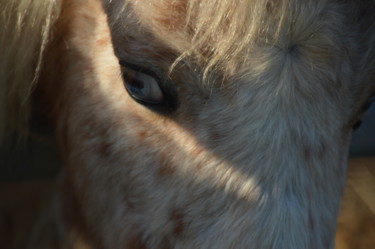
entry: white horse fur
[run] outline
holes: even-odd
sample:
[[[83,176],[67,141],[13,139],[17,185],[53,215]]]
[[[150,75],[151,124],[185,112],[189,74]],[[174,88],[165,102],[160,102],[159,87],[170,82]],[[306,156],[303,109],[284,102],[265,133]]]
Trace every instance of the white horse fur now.
[[[24,129],[30,107],[49,121],[49,126],[53,128],[63,162],[59,188],[48,212],[35,229],[30,242],[30,248],[74,248],[79,245],[85,248],[133,249],[328,249],[334,247],[333,239],[340,199],[345,181],[347,153],[352,127],[359,118],[362,107],[375,90],[375,2],[370,0],[204,0],[104,0],[100,3],[96,0],[1,0],[1,5],[13,19],[2,16],[1,48],[7,51],[0,68],[1,134],[3,138],[11,131]],[[135,101],[125,89],[121,71],[128,69],[119,65],[119,59],[153,72],[169,87],[175,88],[174,97],[178,99],[178,106],[166,114]],[[20,23],[17,30],[9,28],[16,22]],[[21,68],[14,74],[12,67]],[[19,55],[18,50],[27,51]]]

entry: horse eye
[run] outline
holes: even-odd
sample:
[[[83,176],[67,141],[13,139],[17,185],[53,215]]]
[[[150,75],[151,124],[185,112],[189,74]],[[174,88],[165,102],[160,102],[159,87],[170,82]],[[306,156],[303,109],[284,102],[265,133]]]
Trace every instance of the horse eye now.
[[[144,105],[150,109],[163,115],[169,115],[177,109],[179,105],[176,84],[168,80],[161,80],[161,76],[146,68],[120,60],[121,69],[125,87],[130,96],[139,103]]]
[[[134,99],[142,104],[156,105],[163,104],[164,100],[164,95],[159,85],[158,79],[146,72],[144,72],[140,67],[139,69],[132,65],[131,69],[129,64],[124,65],[120,62],[122,66],[122,74],[124,82],[125,87],[130,96]]]

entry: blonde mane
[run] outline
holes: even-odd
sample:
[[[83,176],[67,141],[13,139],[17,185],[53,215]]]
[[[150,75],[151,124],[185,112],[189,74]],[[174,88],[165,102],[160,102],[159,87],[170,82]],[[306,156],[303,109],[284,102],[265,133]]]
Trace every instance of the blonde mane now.
[[[0,13],[0,49],[1,53],[0,70],[0,142],[8,135],[16,131],[23,133],[27,131],[30,108],[30,95],[32,90],[38,79],[41,68],[44,51],[51,32],[51,26],[56,19],[59,13],[59,1],[51,0],[1,0],[0,3],[1,8]]]

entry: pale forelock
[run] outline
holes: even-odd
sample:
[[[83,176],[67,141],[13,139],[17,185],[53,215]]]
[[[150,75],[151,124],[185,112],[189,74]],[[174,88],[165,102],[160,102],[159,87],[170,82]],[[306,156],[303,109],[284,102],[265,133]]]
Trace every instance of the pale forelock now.
[[[213,0],[209,1],[195,0],[176,1],[172,0],[148,0],[136,1],[128,1],[130,7],[138,15],[140,23],[146,26],[172,47],[180,53],[177,62],[187,57],[201,65],[205,74],[212,70],[219,70],[225,75],[230,75],[242,65],[246,64],[249,54],[258,47],[272,46],[279,42],[280,36],[285,35],[294,23],[297,16],[305,16],[306,20],[317,15],[325,4],[327,0],[318,0],[319,4],[313,1],[307,1],[302,4],[298,4],[293,0],[251,0],[247,1],[239,0]]]

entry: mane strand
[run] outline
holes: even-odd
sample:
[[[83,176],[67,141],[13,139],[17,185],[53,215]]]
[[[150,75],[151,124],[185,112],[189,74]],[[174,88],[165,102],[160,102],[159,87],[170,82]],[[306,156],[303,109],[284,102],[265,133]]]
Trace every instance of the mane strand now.
[[[16,130],[20,134],[27,133],[28,120],[30,109],[30,94],[38,79],[41,67],[44,51],[50,35],[51,27],[59,12],[59,1],[51,0],[0,0],[0,49],[2,57],[0,61],[0,142],[4,140],[9,134],[13,134]]]

